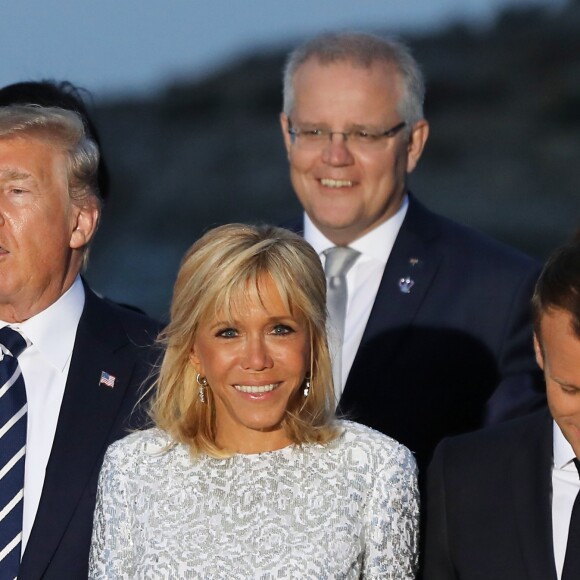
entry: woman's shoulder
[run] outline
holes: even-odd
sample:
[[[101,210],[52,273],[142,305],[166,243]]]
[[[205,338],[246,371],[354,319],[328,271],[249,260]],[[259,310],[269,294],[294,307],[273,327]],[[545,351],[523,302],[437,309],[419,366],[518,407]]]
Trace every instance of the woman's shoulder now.
[[[106,457],[109,462],[122,462],[126,464],[131,463],[134,459],[142,460],[148,457],[156,457],[171,449],[175,445],[167,434],[158,428],[154,427],[149,429],[134,432],[129,434],[123,438],[112,443],[107,450]]]
[[[390,437],[369,427],[350,421],[342,420],[338,423],[343,431],[336,441],[338,446],[342,448],[357,460],[364,456],[371,463],[375,464],[377,468],[384,467],[397,467],[407,470],[415,471],[417,467],[414,456],[408,448]]]

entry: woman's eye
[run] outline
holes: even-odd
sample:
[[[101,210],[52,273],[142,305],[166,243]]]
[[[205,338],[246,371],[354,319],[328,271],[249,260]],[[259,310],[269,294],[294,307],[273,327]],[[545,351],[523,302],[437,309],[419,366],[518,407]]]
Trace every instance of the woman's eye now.
[[[278,335],[285,335],[289,334],[293,332],[292,328],[286,325],[276,325],[273,330],[273,334]]]
[[[236,336],[237,336],[237,331],[232,328],[228,328],[218,331],[217,336],[223,337],[226,338],[232,338]]]

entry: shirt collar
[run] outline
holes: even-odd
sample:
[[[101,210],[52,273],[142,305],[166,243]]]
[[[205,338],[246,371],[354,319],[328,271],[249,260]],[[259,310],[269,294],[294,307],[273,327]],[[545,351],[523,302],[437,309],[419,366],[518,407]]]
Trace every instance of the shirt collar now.
[[[397,237],[398,233],[406,215],[409,203],[407,194],[405,195],[402,204],[396,213],[383,223],[376,227],[360,238],[353,241],[349,246],[358,251],[363,255],[369,256],[385,264]],[[326,250],[335,246],[314,224],[306,213],[304,215],[304,237],[320,256]],[[386,247],[389,252],[384,252]]]
[[[575,454],[573,448],[564,436],[561,430],[555,421],[553,423],[553,451],[554,469],[561,469],[572,462],[575,457]]]
[[[72,353],[78,324],[84,307],[85,297],[84,288],[80,276],[77,277],[72,286],[59,299],[46,309],[20,324],[10,324],[16,329],[21,329],[28,341],[58,369],[63,371]],[[58,337],[55,341],[55,328],[58,329]],[[5,326],[5,323],[0,322],[0,326]]]

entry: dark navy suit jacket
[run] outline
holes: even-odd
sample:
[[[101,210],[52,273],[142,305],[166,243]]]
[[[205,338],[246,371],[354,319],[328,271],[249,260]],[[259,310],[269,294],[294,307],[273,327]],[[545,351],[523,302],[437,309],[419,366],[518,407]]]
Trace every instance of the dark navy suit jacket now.
[[[424,580],[557,580],[553,550],[551,503],[553,450],[553,423],[548,411],[544,410],[526,417],[474,433],[444,440],[436,450],[429,472],[427,529]]]
[[[461,433],[531,411],[544,403],[542,376],[534,359],[530,310],[530,301],[540,264],[518,251],[430,211],[410,195],[408,210],[387,263],[373,307],[339,405],[340,413],[393,437],[415,452],[422,479],[436,444],[445,436]],[[412,283],[411,287],[400,281],[408,278]],[[303,225],[299,222],[293,228],[299,232]]]
[[[156,355],[155,349],[151,346],[159,330],[158,324],[142,314],[99,298],[85,285],[86,296],[84,309],[79,323],[68,376],[39,506],[30,536],[22,560],[19,580],[86,580],[88,573],[88,558],[98,476],[105,451],[109,444],[127,434],[129,429],[144,425],[145,413],[134,409],[143,390],[142,386],[152,370]],[[114,388],[99,384],[102,370],[115,377]]]

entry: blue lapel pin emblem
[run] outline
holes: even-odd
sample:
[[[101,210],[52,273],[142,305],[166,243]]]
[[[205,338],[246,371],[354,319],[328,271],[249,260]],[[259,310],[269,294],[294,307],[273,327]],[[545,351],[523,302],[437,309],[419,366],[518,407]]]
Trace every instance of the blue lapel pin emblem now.
[[[116,377],[102,370],[99,385],[103,385],[114,389]]]
[[[400,291],[405,294],[409,294],[411,292],[411,288],[414,286],[414,282],[411,278],[407,276],[400,279],[398,284],[399,286]]]

